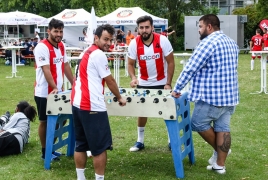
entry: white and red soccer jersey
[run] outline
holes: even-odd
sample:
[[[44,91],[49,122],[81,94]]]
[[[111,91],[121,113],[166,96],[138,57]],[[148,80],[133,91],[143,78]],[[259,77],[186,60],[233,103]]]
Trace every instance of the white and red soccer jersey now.
[[[35,67],[36,75],[35,90],[34,95],[40,97],[47,97],[48,94],[53,90],[48,84],[43,72],[42,67],[42,66],[46,65],[50,65],[50,70],[54,81],[57,86],[59,92],[62,91],[63,80],[64,64],[64,63],[68,62],[64,45],[62,42],[58,43],[58,48],[54,47],[47,39],[40,41],[35,48],[34,51],[36,65]]]
[[[252,50],[255,51],[262,51],[262,49],[263,37],[260,35],[256,35],[254,36],[253,36],[251,40],[253,43],[253,45]]]
[[[142,36],[138,36],[133,40],[131,41],[129,46],[128,49],[128,56],[130,59],[137,60],[139,65],[138,72],[138,77],[139,85],[144,86],[150,86],[165,85],[167,80],[167,63],[165,57],[169,55],[169,54],[174,51],[168,39],[164,36],[159,34],[153,33],[153,41],[150,46],[145,45],[142,40]]]
[[[103,92],[104,94],[104,86],[105,82],[104,78],[110,75],[111,73],[108,65],[108,61],[106,56],[103,51],[102,51],[95,45],[93,45],[85,51],[82,59],[79,65],[76,81],[73,83],[71,97],[71,104],[74,106],[83,110],[92,111],[106,111],[106,107]]]
[[[267,33],[263,35],[263,39],[264,47],[266,47],[267,49],[268,45],[268,34]]]

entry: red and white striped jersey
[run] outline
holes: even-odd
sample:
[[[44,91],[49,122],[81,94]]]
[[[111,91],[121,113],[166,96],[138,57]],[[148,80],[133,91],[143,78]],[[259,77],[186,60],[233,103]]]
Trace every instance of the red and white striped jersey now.
[[[46,65],[50,65],[50,70],[54,81],[57,86],[59,92],[62,91],[63,79],[64,67],[64,63],[68,62],[67,59],[65,48],[64,44],[62,42],[58,43],[58,48],[54,47],[46,38],[38,43],[34,50],[35,60],[36,63],[35,68],[36,73],[35,90],[34,95],[40,97],[47,97],[48,94],[53,90],[48,84],[43,72],[42,67],[42,66]]]
[[[105,82],[104,78],[110,75],[111,73],[108,65],[108,61],[106,56],[103,51],[100,50],[97,46],[93,44],[92,46],[85,51],[81,61],[79,65],[76,81],[73,83],[71,97],[71,104],[74,106],[83,110],[92,111],[106,111],[106,107],[104,97],[104,86]]]
[[[131,41],[129,46],[128,49],[128,56],[130,59],[137,60],[138,62],[138,77],[139,85],[144,86],[150,86],[165,85],[167,80],[167,63],[165,57],[169,55],[173,50],[172,46],[168,39],[164,36],[159,34],[153,33],[153,39],[152,43],[148,46],[144,44],[142,40],[142,36],[138,36],[134,39],[136,40]]]
[[[260,35],[256,35],[254,36],[253,36],[251,40],[253,43],[253,45],[252,50],[255,51],[262,51],[262,49],[263,37]]]

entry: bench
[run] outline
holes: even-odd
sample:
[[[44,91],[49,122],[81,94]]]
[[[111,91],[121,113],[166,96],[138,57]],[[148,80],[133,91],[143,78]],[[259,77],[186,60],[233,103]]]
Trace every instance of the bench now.
[[[24,57],[25,61],[25,65],[29,65],[30,67],[31,61],[34,61],[35,57],[35,56],[31,54],[28,55],[25,55]]]

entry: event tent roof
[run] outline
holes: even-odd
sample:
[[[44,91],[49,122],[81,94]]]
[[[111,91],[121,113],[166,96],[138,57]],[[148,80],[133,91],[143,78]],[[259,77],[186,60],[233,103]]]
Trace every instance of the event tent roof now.
[[[163,18],[157,17],[145,11],[139,7],[134,7],[130,8],[120,7],[113,12],[98,19],[97,18],[97,23],[100,24],[105,24],[107,23],[113,25],[136,25],[136,21],[140,16],[147,15],[152,17],[154,22],[152,23],[155,25],[166,25],[168,24],[168,20]]]
[[[82,8],[80,9],[66,9],[58,14],[52,17],[48,18],[48,19],[46,23],[47,25],[52,18],[54,18],[63,21],[65,26],[72,26],[87,25],[89,23],[91,16],[91,14]],[[96,17],[97,19],[98,21],[98,17]]]
[[[0,20],[0,24],[11,25],[28,25],[37,24],[47,19],[43,17],[35,14],[25,12],[15,11],[14,12],[2,13],[1,14]]]

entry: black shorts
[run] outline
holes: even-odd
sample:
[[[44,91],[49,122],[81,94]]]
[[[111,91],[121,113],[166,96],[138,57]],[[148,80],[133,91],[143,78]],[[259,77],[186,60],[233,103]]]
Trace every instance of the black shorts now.
[[[76,107],[72,106],[72,110],[74,122],[75,130],[76,145],[75,150],[77,152],[84,152],[90,150],[93,156],[99,155],[100,154],[108,149],[112,150],[112,138],[111,131],[109,123],[107,111],[103,112],[88,111],[82,110]]]
[[[151,86],[143,86],[137,85],[137,89],[164,89],[164,87],[165,85]]]
[[[47,103],[47,98],[40,97],[34,96],[35,101],[37,106],[37,109],[40,122],[41,121],[47,121],[46,109]]]
[[[5,156],[9,155],[18,154],[21,152],[20,149],[20,145],[18,140],[14,135],[7,131],[3,132],[2,132],[0,136],[0,156]]]

